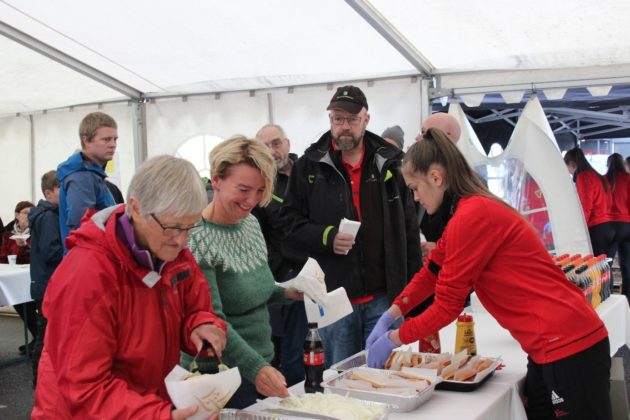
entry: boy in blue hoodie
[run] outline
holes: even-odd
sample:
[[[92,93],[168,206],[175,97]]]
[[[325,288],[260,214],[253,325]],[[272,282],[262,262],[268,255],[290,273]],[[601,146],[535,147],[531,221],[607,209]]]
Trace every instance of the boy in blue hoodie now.
[[[113,157],[116,150],[118,136],[116,121],[110,116],[101,112],[93,112],[84,117],[79,128],[79,132],[81,143],[81,151],[76,152],[58,166],[57,171],[57,178],[61,184],[59,199],[59,215],[61,242],[64,246],[64,253],[68,252],[64,242],[70,231],[79,227],[81,219],[88,208],[99,210],[116,204],[105,182],[106,174],[104,169],[106,165]]]

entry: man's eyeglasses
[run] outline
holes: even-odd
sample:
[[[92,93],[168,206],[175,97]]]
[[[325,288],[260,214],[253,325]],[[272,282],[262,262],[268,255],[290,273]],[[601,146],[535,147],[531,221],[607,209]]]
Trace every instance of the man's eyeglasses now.
[[[164,235],[171,237],[175,237],[183,233],[189,234],[198,230],[203,224],[199,223],[189,227],[183,227],[172,225],[166,225],[162,224],[156,216],[152,213],[149,214],[163,230]]]
[[[275,139],[268,144],[268,147],[272,149],[277,149],[281,147],[284,143],[284,139],[276,138],[278,139]]]
[[[334,116],[330,116],[330,120],[333,124],[337,126],[341,126],[346,122],[351,126],[356,126],[360,123],[362,118],[359,116],[344,117],[335,115]]]

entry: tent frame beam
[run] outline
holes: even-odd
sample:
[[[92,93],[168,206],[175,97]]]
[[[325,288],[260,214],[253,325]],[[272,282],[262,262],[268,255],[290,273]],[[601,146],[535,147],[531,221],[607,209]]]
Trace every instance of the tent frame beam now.
[[[1,21],[0,22],[0,33],[10,39],[59,63],[112,89],[136,101],[140,101],[143,97],[142,92],[90,66],[74,58],[51,46],[42,42],[27,34]]]
[[[347,4],[351,7],[371,26],[420,72],[422,76],[430,78],[435,69],[428,59],[421,54],[400,32],[396,30],[378,10],[367,1],[363,0],[345,0]]]

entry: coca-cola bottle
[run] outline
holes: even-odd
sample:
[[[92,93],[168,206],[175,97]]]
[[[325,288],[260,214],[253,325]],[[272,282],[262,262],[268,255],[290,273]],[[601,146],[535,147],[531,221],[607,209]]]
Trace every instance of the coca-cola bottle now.
[[[307,393],[324,392],[321,384],[323,380],[324,362],[324,350],[321,338],[318,331],[318,323],[309,323],[308,325],[309,331],[305,340],[304,347],[303,360],[305,372],[305,392]]]

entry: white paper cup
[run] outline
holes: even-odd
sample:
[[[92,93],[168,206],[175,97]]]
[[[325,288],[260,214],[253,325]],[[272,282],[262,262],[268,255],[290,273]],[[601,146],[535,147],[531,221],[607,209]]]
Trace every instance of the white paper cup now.
[[[9,265],[16,265],[17,255],[8,255],[7,257]]]

